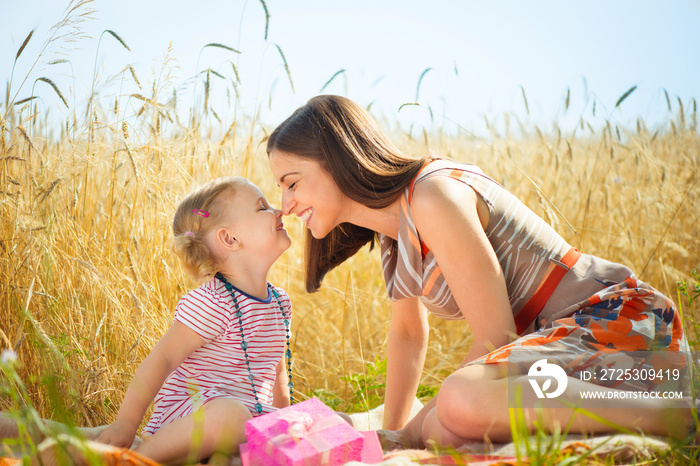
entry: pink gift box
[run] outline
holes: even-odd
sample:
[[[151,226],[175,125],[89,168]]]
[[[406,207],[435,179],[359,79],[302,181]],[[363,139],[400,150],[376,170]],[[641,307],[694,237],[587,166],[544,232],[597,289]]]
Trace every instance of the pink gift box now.
[[[378,445],[378,442],[365,442],[365,437],[353,428],[332,410],[317,399],[313,398],[303,402],[248,420],[245,426],[247,441],[245,458],[249,466],[270,465],[293,466],[330,466],[341,465],[350,461],[361,461],[363,454],[363,444]]]
[[[360,431],[360,433],[364,438],[363,443],[363,447],[361,455],[360,462],[364,464],[375,464],[383,462],[383,452],[376,431]],[[239,446],[239,452],[242,466],[251,466],[247,445],[245,442]]]

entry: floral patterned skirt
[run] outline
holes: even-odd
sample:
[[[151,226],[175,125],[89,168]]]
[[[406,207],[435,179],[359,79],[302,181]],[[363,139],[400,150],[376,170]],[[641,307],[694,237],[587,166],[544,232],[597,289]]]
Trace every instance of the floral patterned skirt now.
[[[631,276],[619,284],[605,288],[578,305],[578,310],[570,316],[549,322],[530,334],[524,336],[469,364],[486,364],[507,363],[510,375],[527,375],[533,364],[543,359],[564,369],[567,376],[581,379],[600,386],[630,390],[653,391],[674,382],[678,384],[687,383],[687,354],[684,350],[686,346],[680,317],[671,300],[648,285]]]

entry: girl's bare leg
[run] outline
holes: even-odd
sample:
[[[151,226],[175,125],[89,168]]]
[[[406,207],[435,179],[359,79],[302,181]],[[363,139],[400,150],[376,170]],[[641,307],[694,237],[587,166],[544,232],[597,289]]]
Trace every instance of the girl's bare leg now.
[[[211,401],[196,413],[177,420],[161,429],[155,434],[142,442],[137,438],[134,451],[161,464],[183,464],[187,462],[196,463],[218,452],[228,455],[237,451],[239,444],[245,442],[244,422],[252,417],[247,408],[237,401],[230,399],[217,399]],[[65,464],[72,464],[83,466],[90,464],[90,457],[98,459],[110,458],[123,449],[94,442],[84,444],[73,437],[65,437],[57,441],[50,439],[39,447],[38,458],[33,459],[32,464],[36,466],[61,466]],[[90,434],[94,439],[100,432],[92,431]]]
[[[47,430],[53,433],[76,433],[90,440],[94,440],[108,426],[88,427],[73,427],[54,421],[42,419],[42,426],[34,425],[30,425],[26,426],[28,434],[33,442],[37,444],[45,438],[43,431]],[[19,427],[17,421],[11,416],[6,413],[0,413],[0,439],[15,438],[19,438]]]
[[[252,417],[247,408],[237,400],[221,398],[210,401],[202,409],[195,413],[177,420],[165,426],[138,446],[135,451],[160,463],[167,464],[180,464],[190,461],[197,461],[207,458],[216,452],[229,454],[237,452],[239,444],[245,442],[245,422]]]
[[[31,464],[43,466],[61,466],[71,463],[67,456],[75,453],[79,458],[83,457],[81,449],[69,444],[56,442],[53,436],[67,436],[74,439],[78,437],[93,440],[108,426],[100,426],[92,428],[80,428],[45,419],[40,420],[40,426],[38,423],[24,424],[26,434],[20,439],[20,426],[15,418],[6,413],[0,413],[0,439],[18,439],[21,443],[10,442],[5,445],[11,449],[7,453],[19,458],[28,453],[33,444],[39,448],[38,455],[31,459]],[[141,440],[137,437],[134,442],[136,446]],[[47,439],[45,433],[50,434],[51,438]]]

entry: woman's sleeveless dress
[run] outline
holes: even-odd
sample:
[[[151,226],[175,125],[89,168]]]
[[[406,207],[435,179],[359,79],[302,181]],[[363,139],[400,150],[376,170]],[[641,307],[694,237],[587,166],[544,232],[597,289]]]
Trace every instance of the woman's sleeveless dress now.
[[[562,263],[564,256],[573,249],[556,231],[509,192],[475,166],[439,159],[427,165],[405,191],[401,199],[398,241],[380,234],[382,262],[388,294],[392,300],[418,296],[430,312],[444,319],[464,319],[432,253],[421,240],[412,219],[410,203],[414,185],[432,177],[446,176],[460,181],[471,187],[487,204],[490,215],[485,232],[503,270],[511,306],[515,320],[543,283],[550,263],[562,269],[563,277],[532,323],[527,319],[518,339],[469,364],[508,363],[510,370],[518,374],[527,374],[532,365],[543,358],[564,368],[570,377],[582,377],[582,372],[588,373],[618,367],[686,368],[683,357],[662,358],[659,354],[682,354],[679,350],[685,346],[680,318],[670,300],[648,285],[636,279],[627,267],[583,253],[570,269]],[[646,375],[644,380],[590,380],[599,385],[639,390],[652,390],[660,381],[658,377],[651,381]]]

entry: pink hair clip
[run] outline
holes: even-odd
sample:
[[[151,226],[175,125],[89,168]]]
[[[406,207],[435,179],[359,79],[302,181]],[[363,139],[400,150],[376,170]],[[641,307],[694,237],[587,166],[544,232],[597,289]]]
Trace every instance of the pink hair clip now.
[[[205,218],[208,218],[210,214],[209,213],[208,211],[204,210],[197,209],[193,209],[192,212],[195,214]]]
[[[184,234],[184,236],[186,236],[194,238],[195,236],[195,234],[191,231],[186,231]]]

